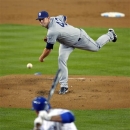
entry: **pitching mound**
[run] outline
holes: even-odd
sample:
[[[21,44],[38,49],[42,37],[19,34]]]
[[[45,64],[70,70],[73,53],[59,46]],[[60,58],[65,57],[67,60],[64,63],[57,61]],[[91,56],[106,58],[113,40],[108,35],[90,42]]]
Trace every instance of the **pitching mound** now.
[[[72,109],[105,109],[126,108],[130,108],[130,78],[128,77],[101,77],[95,76],[91,77],[87,76],[70,76],[69,79],[69,91],[67,94],[63,95],[59,95],[58,92],[60,88],[59,84],[56,89],[52,99],[51,98],[51,103],[53,107]],[[39,95],[47,97],[52,83],[53,81],[53,77],[55,76],[49,76],[21,75],[10,75],[12,76],[8,76],[0,77],[0,107],[4,107],[23,108],[31,108],[31,102],[33,98]]]

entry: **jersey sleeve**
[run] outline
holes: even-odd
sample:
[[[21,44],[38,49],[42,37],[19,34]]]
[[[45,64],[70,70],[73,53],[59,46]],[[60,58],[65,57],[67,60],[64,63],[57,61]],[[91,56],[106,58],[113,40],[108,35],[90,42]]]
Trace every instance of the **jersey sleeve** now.
[[[58,32],[56,31],[48,31],[47,38],[47,43],[51,44],[55,44],[56,41],[58,36]]]
[[[69,111],[61,114],[60,114],[62,121],[62,123],[70,123],[75,121],[75,118],[73,113]]]
[[[65,109],[52,109],[51,114],[50,112],[50,116],[59,115],[61,117],[62,121],[62,123],[71,123],[75,121],[75,117],[72,111]]]
[[[67,17],[63,15],[58,15],[60,16],[55,17],[61,20],[62,22],[66,22],[67,18]]]

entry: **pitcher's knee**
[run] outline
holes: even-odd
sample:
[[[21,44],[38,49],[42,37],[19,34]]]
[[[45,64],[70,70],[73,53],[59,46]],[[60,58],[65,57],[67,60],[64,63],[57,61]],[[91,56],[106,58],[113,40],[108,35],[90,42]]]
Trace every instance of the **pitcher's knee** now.
[[[66,55],[59,55],[58,58],[59,63],[60,62],[64,62],[62,61],[66,62],[68,59],[69,58],[64,56]]]
[[[91,50],[93,52],[97,52],[101,49],[99,48]]]
[[[97,52],[101,49],[99,48],[97,48],[97,50],[94,51]]]

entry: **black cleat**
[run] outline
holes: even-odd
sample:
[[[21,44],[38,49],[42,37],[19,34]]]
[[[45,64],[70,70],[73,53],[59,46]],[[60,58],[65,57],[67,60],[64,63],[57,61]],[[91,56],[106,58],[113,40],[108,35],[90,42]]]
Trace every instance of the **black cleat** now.
[[[107,30],[113,34],[114,38],[112,41],[112,42],[116,42],[117,40],[117,35],[115,33],[114,29],[110,28],[112,29],[109,29]]]
[[[68,88],[64,87],[61,87],[60,91],[59,89],[59,94],[66,94],[68,92]]]

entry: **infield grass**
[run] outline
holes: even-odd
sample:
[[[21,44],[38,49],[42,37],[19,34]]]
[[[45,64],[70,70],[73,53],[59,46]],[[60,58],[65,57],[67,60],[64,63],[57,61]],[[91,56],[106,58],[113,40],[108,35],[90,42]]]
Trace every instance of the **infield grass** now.
[[[58,67],[58,60],[57,62],[58,55],[58,51],[59,43],[54,44],[54,48],[51,53],[46,59],[44,63],[40,63],[38,59],[42,52],[44,47],[46,46],[46,43],[42,40],[46,34],[46,29],[43,28],[39,26],[34,26],[14,25],[0,25],[0,76],[14,74],[33,74],[37,72],[41,72],[43,74],[55,74]],[[130,76],[130,36],[129,38],[130,32],[130,28],[116,28],[115,30],[118,36],[118,39],[116,43],[111,42],[104,46],[100,51],[96,52],[82,51],[84,50],[75,49],[71,54],[68,61],[69,75],[106,75],[113,76],[111,75],[118,76]],[[109,29],[103,28],[85,28],[85,29],[90,36],[95,40],[101,35],[108,32],[106,31]],[[30,61],[33,65],[33,69],[27,69],[26,66]]]

